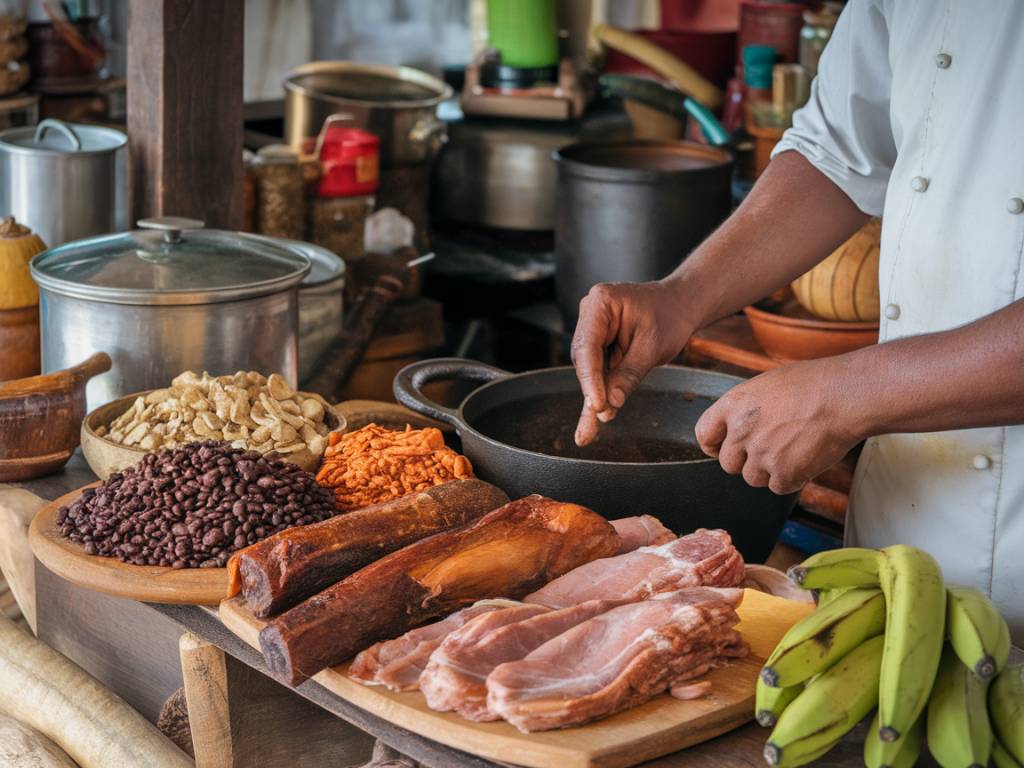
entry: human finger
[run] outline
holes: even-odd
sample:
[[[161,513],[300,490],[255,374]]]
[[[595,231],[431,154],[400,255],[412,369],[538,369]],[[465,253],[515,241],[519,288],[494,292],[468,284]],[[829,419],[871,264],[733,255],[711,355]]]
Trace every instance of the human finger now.
[[[724,412],[716,403],[707,409],[700,417],[695,427],[695,436],[700,447],[708,456],[717,457],[728,430]]]
[[[615,337],[617,331],[609,306],[609,300],[606,293],[597,291],[597,286],[581,301],[579,318],[574,334],[571,346],[571,354],[577,377],[584,395],[589,401],[592,409],[595,413],[603,411],[607,408],[605,380],[605,350]]]
[[[729,474],[736,475],[742,472],[747,459],[747,454],[742,442],[726,440],[719,452],[719,462],[723,469]]]

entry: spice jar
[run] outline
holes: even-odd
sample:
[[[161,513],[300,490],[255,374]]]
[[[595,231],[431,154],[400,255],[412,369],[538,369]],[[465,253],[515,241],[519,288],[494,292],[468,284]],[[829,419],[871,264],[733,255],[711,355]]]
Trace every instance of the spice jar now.
[[[265,235],[300,240],[305,238],[305,185],[304,174],[296,153],[286,145],[277,144],[264,147],[257,153],[253,168],[256,192],[256,232]]]

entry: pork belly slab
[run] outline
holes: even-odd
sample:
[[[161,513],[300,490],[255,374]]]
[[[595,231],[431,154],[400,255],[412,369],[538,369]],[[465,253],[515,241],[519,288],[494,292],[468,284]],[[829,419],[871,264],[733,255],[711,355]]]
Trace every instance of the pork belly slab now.
[[[645,546],[628,553],[592,561],[573,570],[525,597],[523,601],[539,603],[554,608],[563,608],[596,599],[620,599],[639,602],[655,594],[689,587],[704,586],[734,587],[740,584],[744,577],[745,567],[742,557],[733,545],[729,534],[722,530],[699,529],[693,533],[657,546]]]
[[[538,647],[521,660],[500,664],[486,679],[488,709],[525,733],[583,724],[638,705],[676,685],[683,692],[682,682],[704,673],[729,657],[743,655],[746,648],[734,627],[739,620],[735,610],[744,595],[741,589],[681,590],[641,602],[619,606],[579,624]]]
[[[382,685],[394,691],[417,690],[420,676],[433,652],[447,636],[475,618],[487,613],[521,605],[518,601],[504,600],[483,600],[450,615],[444,619],[409,631],[397,638],[377,643],[359,653],[354,659],[348,671],[350,677],[368,685]]]
[[[487,721],[501,719],[487,709],[486,678],[491,671],[504,662],[519,660],[541,645],[575,626],[616,606],[622,602],[597,600],[555,611],[533,603],[534,614],[528,614],[526,606],[493,612],[475,619],[448,635],[433,653],[420,680],[420,687],[430,708],[439,711],[454,711],[472,721]]]
[[[654,546],[674,540],[676,536],[657,519],[649,514],[640,516],[628,517],[610,521],[620,537],[622,543],[618,554],[630,552],[645,546]]]

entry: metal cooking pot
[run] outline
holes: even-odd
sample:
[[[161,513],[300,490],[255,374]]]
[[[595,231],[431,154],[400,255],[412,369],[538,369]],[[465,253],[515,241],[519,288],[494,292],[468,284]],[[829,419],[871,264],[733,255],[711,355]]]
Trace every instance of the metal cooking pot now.
[[[88,125],[70,124],[54,119],[45,119],[36,126],[13,128],[0,132],[0,210],[28,226],[52,247],[77,239],[114,231],[119,222],[117,214],[123,203],[123,182],[126,135],[114,129]]]
[[[609,519],[650,513],[679,534],[704,526],[728,529],[747,561],[763,562],[771,551],[797,496],[778,496],[765,489],[748,486],[741,477],[727,475],[716,460],[705,456],[696,446],[694,425],[707,406],[743,379],[684,367],[666,366],[653,370],[611,423],[602,426],[598,441],[585,448],[577,448],[572,440],[583,400],[573,368],[564,367],[513,374],[474,361],[438,358],[403,367],[394,380],[396,400],[418,412],[454,425],[477,475],[505,490],[513,499],[533,493],[585,505]],[[457,409],[446,408],[428,399],[421,390],[428,382],[443,379],[470,379],[486,383],[468,395]]]
[[[139,221],[140,230],[77,241],[39,254],[30,263],[31,274],[40,288],[42,366],[44,373],[66,368],[97,351],[106,351],[113,360],[112,370],[88,382],[87,401],[89,411],[125,394],[165,386],[183,370],[208,371],[216,376],[242,370],[280,373],[294,386],[297,382],[297,286],[310,270],[310,260],[297,248],[240,233],[201,229],[203,222],[169,217]]]
[[[579,303],[593,285],[602,282],[656,281],[669,273],[730,214],[732,158],[726,150],[691,142],[629,141],[573,144],[554,153],[558,168],[556,232],[556,299],[569,328],[575,326]]]
[[[291,71],[285,78],[285,141],[300,151],[305,140],[318,135],[326,118],[332,114],[343,113],[351,116],[353,125],[380,137],[380,160],[383,167],[429,162],[445,141],[445,125],[436,115],[437,105],[452,96],[452,89],[442,81],[416,69],[404,67],[395,68],[342,61],[309,62]]]
[[[307,257],[311,263],[311,269],[298,287],[298,380],[300,384],[311,377],[320,358],[343,328],[344,310],[344,289],[346,277],[346,266],[344,260],[329,249],[302,241],[259,235],[249,236],[291,248]]]

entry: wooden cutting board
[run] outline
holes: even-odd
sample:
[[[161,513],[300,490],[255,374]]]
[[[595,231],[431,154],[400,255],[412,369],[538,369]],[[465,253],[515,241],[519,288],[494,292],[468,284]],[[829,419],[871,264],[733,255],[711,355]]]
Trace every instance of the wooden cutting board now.
[[[176,569],[154,566],[138,566],[124,563],[114,558],[88,555],[82,546],[62,536],[57,525],[57,513],[60,507],[70,504],[82,493],[83,488],[60,497],[38,511],[29,528],[29,540],[33,553],[42,564],[57,575],[79,586],[111,595],[149,602],[183,604],[216,605],[227,593],[228,577],[226,568],[194,568]]]
[[[713,693],[702,699],[683,702],[662,694],[643,705],[595,723],[563,730],[524,734],[504,722],[472,723],[453,713],[440,713],[428,709],[420,692],[394,693],[380,687],[363,685],[347,678],[347,664],[324,670],[312,678],[338,696],[394,724],[435,741],[492,760],[536,768],[592,768],[623,768],[683,749],[740,726],[753,718],[755,683],[759,669],[785,631],[813,609],[809,604],[790,601],[748,589],[739,611],[741,622],[738,628],[751,647],[750,657],[734,661],[707,676],[713,683]],[[258,650],[258,633],[266,623],[252,615],[240,596],[220,603],[219,615],[226,627]]]

